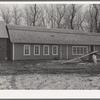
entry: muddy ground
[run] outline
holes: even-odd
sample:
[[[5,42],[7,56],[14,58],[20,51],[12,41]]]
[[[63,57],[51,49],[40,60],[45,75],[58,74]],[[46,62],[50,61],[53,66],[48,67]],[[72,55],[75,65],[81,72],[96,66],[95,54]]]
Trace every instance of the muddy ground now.
[[[88,90],[92,89],[99,90],[100,88],[100,63],[99,63],[96,65],[92,63],[88,63],[68,64],[62,64],[58,62],[60,61],[44,61],[40,60],[42,61],[22,61],[8,62],[4,62],[0,63],[0,89],[23,89],[30,90],[28,89],[38,90],[42,89],[48,90],[46,89],[53,90],[67,90],[72,89],[85,90],[83,89]]]

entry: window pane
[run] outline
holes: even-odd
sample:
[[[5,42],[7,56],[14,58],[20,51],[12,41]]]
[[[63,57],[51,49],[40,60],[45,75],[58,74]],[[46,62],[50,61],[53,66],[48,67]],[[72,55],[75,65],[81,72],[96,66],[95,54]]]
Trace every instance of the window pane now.
[[[73,54],[76,54],[76,47],[73,47]]]
[[[46,46],[44,48],[44,54],[49,54],[49,48],[50,47]]]
[[[80,54],[80,49],[81,48],[77,47],[77,54]]]
[[[57,54],[57,47],[53,47],[53,54]]]
[[[35,46],[35,54],[37,54],[38,56],[39,52],[39,48],[40,50],[39,46]]]
[[[87,48],[85,46],[84,48],[84,54],[88,53],[87,52]]]
[[[84,54],[83,49],[83,47],[80,47],[80,54]]]
[[[29,55],[30,51],[29,50],[29,45],[25,45],[24,49],[24,53],[25,55]]]
[[[73,54],[77,55],[81,55],[86,54],[88,49],[87,46],[77,46],[73,47],[73,52],[72,50]]]

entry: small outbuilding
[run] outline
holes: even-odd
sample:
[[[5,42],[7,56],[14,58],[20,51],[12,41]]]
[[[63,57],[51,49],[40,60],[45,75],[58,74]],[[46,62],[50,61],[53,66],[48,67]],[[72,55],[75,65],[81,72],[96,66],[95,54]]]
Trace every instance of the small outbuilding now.
[[[7,46],[8,36],[6,26],[4,22],[0,22],[0,61],[8,60],[7,59],[8,54],[7,56],[8,52],[7,54],[8,47]]]

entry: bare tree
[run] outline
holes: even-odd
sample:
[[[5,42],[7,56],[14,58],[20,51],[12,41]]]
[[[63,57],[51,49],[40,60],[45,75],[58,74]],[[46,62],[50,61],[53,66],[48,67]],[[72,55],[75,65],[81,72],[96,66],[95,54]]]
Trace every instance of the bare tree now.
[[[33,26],[35,26],[37,14],[37,5],[35,3],[34,5],[30,5],[30,13],[31,17],[30,15],[31,19]]]
[[[17,25],[21,24],[22,18],[22,12],[20,8],[16,5],[14,7],[13,5],[12,12],[12,16],[13,22],[16,26]]]
[[[26,25],[31,26],[32,23],[30,19],[30,11],[28,5],[25,5],[23,9],[24,13],[23,17]]]
[[[31,5],[27,5],[26,15],[27,21],[28,23],[29,21],[29,25],[34,26],[36,26],[37,22],[37,21],[39,18],[40,12],[41,12],[37,4],[33,4]]]
[[[53,28],[56,26],[56,16],[55,5],[51,4],[49,5],[45,5],[44,7],[46,12],[47,18],[46,20],[48,25],[49,23],[52,29]]]
[[[38,19],[38,26],[47,27],[47,21],[46,23],[47,17],[47,16],[46,12],[43,5],[42,7],[41,5],[40,9],[40,13]]]
[[[4,20],[6,24],[9,24],[12,20],[11,15],[10,11],[11,12],[10,8],[0,8],[0,12],[1,10],[0,15],[3,20]]]
[[[36,26],[38,24],[38,20],[40,16],[41,11],[37,4],[27,4],[26,6],[25,4],[24,10],[25,14],[24,15],[24,19],[27,25],[34,26]]]
[[[100,31],[100,5],[98,4],[93,4],[89,5],[89,11],[88,9],[86,15],[87,13],[87,17],[85,18],[87,25],[87,30],[88,28],[90,32],[95,32],[99,33]]]
[[[66,12],[66,6],[68,5],[65,4],[61,4],[63,5],[58,5],[56,6],[57,16],[56,20],[58,20],[56,22],[57,28],[62,28],[64,23],[64,19],[63,19]]]
[[[100,29],[100,17],[99,19],[100,15],[100,10],[99,12],[100,8],[100,5],[98,4],[93,4],[94,12],[94,20],[95,26],[95,30],[98,34],[100,31],[99,27]]]
[[[84,26],[86,26],[86,30],[90,31],[91,32],[95,31],[94,30],[94,14],[92,5],[89,5],[89,9],[86,10],[85,15],[85,21],[86,25]]]
[[[64,17],[66,10],[66,5],[64,4],[55,4],[57,5],[52,4],[50,5],[45,5],[45,9],[47,16],[47,22],[52,25],[51,26],[53,29],[54,27],[58,28],[62,28],[63,27]]]
[[[84,31],[84,26],[85,14],[84,12],[79,11],[76,16],[74,20],[74,25],[75,23],[74,27],[75,29]]]
[[[71,29],[74,29],[73,23],[75,15],[77,11],[75,4],[71,4],[70,13],[71,13],[70,20],[70,25]]]
[[[76,16],[76,15],[82,6],[81,5],[71,4],[69,5],[68,5],[66,9],[66,13],[64,17],[65,23],[65,28],[68,27],[66,28],[74,29],[74,20]]]

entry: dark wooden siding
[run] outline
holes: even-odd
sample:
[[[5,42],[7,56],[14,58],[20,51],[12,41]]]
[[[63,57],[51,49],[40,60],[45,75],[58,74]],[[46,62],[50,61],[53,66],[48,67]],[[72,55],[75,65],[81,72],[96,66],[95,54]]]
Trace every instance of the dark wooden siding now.
[[[98,51],[97,53],[99,56],[96,57],[100,59],[100,47],[100,46],[97,46],[96,44],[95,49],[97,51]]]
[[[3,61],[7,59],[7,39],[0,39],[0,61]]]
[[[7,41],[7,54],[8,60],[12,60],[12,51],[13,53],[12,48],[12,44],[9,38]]]
[[[41,55],[37,56],[33,54],[34,50],[33,52],[34,48],[33,50],[34,45],[38,45],[37,44],[27,44],[29,45],[30,45],[30,55],[28,56],[24,56],[23,50],[24,46],[24,45],[28,45],[26,44],[14,44],[14,51],[15,49],[14,54],[14,60],[32,60],[37,59],[35,60],[40,59],[60,59],[61,54],[60,56],[61,52],[60,54],[61,50],[60,52],[61,46],[61,45],[58,45],[58,55],[52,55],[52,45],[49,45],[50,50],[49,51],[49,55],[43,55],[43,45],[40,44],[40,54]],[[62,55],[62,59],[67,59],[67,56],[69,60],[70,59],[80,56],[82,55],[72,55],[72,46],[80,46],[78,45],[68,45],[68,52],[67,49],[67,45],[62,45]],[[84,45],[79,45],[82,46],[86,46]],[[10,53],[13,54],[13,52]],[[12,54],[11,57],[13,57]],[[48,44],[43,44],[46,45]]]
[[[100,55],[100,46],[97,46],[96,44],[95,48],[96,52],[97,50],[99,55]]]
[[[40,45],[40,55],[39,56],[36,56],[36,55],[35,56],[33,52],[34,52],[33,50],[35,50],[33,49],[34,45],[37,45],[37,44],[27,44],[27,45],[30,45],[30,49],[31,51],[30,51],[30,55],[29,56],[25,56],[23,52],[24,45],[26,45],[26,44],[14,44],[14,60],[34,60],[34,59],[60,59],[60,46],[58,45],[58,55],[52,55],[52,45],[49,45],[49,55],[43,55],[43,45]],[[47,44],[44,44],[44,45],[47,45]],[[39,44],[38,45],[39,45]]]
[[[62,45],[62,59],[67,59],[67,45]]]

